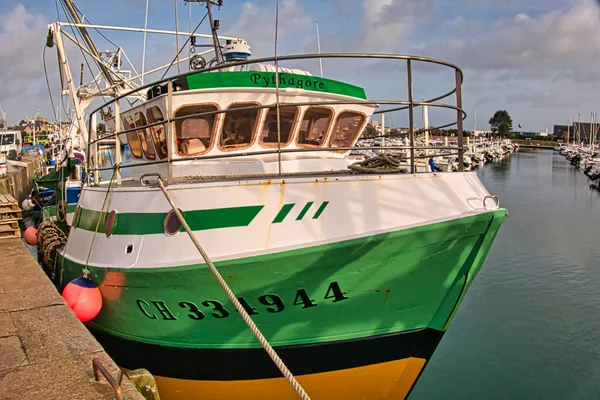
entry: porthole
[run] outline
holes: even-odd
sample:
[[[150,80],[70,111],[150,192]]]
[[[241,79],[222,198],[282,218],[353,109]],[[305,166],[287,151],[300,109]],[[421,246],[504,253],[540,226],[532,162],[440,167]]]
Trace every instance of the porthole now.
[[[181,222],[173,210],[171,210],[166,216],[164,222],[164,233],[169,236],[173,236],[179,232],[182,226]],[[180,209],[177,210],[181,213],[183,217],[183,211]]]
[[[114,232],[115,229],[117,224],[117,210],[113,210],[108,213],[108,214],[105,221],[105,233],[107,238],[111,237]]]

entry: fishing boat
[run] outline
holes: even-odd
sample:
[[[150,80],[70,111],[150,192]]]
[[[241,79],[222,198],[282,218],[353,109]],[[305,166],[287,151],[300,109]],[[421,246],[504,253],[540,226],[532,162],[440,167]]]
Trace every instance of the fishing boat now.
[[[92,100],[74,87],[73,79],[66,79],[76,115],[74,123],[87,139],[88,182],[83,187],[64,246],[57,251],[55,279],[60,288],[82,275],[98,286],[103,298],[101,313],[86,325],[105,349],[123,369],[146,368],[155,376],[162,399],[292,399],[302,392],[314,399],[402,399],[408,395],[433,353],[485,259],[506,213],[473,172],[464,172],[462,134],[454,151],[460,161],[457,173],[416,173],[414,130],[403,166],[384,152],[394,146],[364,147],[378,154],[361,162],[348,156],[367,122],[385,107],[409,110],[411,128],[414,109],[423,104],[456,110],[458,132],[462,132],[461,69],[443,61],[391,54],[310,54],[250,59],[251,52],[246,40],[219,36],[210,6],[215,2],[198,0],[209,16],[214,59],[206,61],[198,52],[191,57],[190,70],[149,84],[127,79],[115,57],[121,57],[119,48],[109,60],[93,56],[107,83],[101,94],[111,93],[112,99],[82,117]],[[356,84],[317,76],[305,70],[281,65],[295,60],[346,60],[353,64],[363,60],[387,60],[411,71],[414,63],[431,63],[454,71],[457,86],[444,97],[456,96],[456,106],[432,101],[394,100],[368,100],[365,88]],[[95,26],[84,23],[70,0],[62,0],[73,21],[51,24],[48,43],[57,47],[63,76],[71,77],[63,39],[67,27],[78,29],[84,39]],[[104,167],[96,162],[98,137],[94,131],[98,113],[114,133],[116,164]],[[303,389],[289,385],[274,355],[276,353]],[[126,143],[132,155],[131,163],[123,164],[119,144]],[[87,54],[99,55],[91,41],[84,40]],[[257,340],[258,329],[274,351]],[[224,280],[215,279],[212,263]],[[121,108],[128,98],[136,101]]]

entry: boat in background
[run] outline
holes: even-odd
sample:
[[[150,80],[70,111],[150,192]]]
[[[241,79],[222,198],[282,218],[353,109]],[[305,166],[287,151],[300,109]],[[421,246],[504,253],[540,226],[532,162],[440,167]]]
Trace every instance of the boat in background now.
[[[461,97],[462,71],[450,63],[426,58],[384,54],[329,54],[278,56],[250,61],[250,47],[244,39],[218,36],[209,0],[194,1],[204,5],[210,22],[213,59],[204,59],[209,50],[191,56],[190,71],[147,84],[121,70],[122,48],[109,53],[108,58],[94,57],[106,87],[81,91],[74,86],[63,41],[63,28],[72,26],[88,39],[87,28],[71,0],[62,0],[73,22],[51,24],[48,43],[55,44],[77,117],[73,122],[87,141],[87,177],[63,247],[56,252],[54,281],[60,288],[83,274],[97,285],[103,297],[102,311],[86,325],[119,366],[126,369],[146,368],[155,376],[162,399],[297,399],[297,394],[239,315],[249,316],[312,399],[399,399],[407,397],[437,346],[483,262],[507,213],[473,173],[464,171]],[[445,154],[458,158],[457,172],[439,173],[418,172],[416,168],[420,156],[411,127],[409,146],[362,146],[378,154],[358,161],[349,155],[368,120],[385,112],[409,110],[409,124],[413,128],[413,110],[423,104],[457,111],[458,145],[444,147]],[[456,87],[442,96],[417,103],[410,100],[369,100],[362,85],[317,76],[297,68],[283,69],[279,64],[320,58],[346,60],[352,69],[359,61],[388,60],[411,72],[415,64],[424,63],[450,69],[456,78]],[[180,213],[235,295],[228,296],[210,270],[208,258],[200,255],[175,210]],[[106,167],[97,163],[98,143],[110,136],[116,141],[114,165]],[[95,130],[98,113],[113,133],[99,138]],[[89,111],[92,99],[111,92],[113,99]],[[123,165],[120,143],[127,143],[133,160]],[[90,39],[78,44],[89,54],[100,55]],[[456,93],[456,106],[437,102]],[[194,50],[207,48],[191,39]],[[130,178],[122,177],[122,169],[130,171]],[[110,179],[100,179],[102,173],[110,172]]]

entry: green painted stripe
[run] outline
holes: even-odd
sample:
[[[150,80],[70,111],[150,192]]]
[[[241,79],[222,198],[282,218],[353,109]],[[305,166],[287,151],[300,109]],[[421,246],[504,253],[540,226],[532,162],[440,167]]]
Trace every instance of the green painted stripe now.
[[[239,71],[235,72],[200,73],[188,76],[187,81],[190,90],[229,87],[275,88],[276,76],[275,72],[245,71]],[[287,73],[279,73],[279,88],[294,88],[306,90],[344,95],[361,99],[366,99],[366,95],[364,89],[360,87],[342,82],[325,78]]]
[[[274,346],[315,343],[368,337],[424,328],[444,330],[480,267],[505,216],[505,209],[452,220],[359,238],[230,260],[219,261],[215,263],[233,291],[256,311],[252,318]],[[92,323],[94,327],[118,336],[142,342],[185,348],[256,348],[260,346],[253,335],[236,315],[235,309],[204,263],[173,267],[153,268],[91,268],[90,278],[99,284],[104,297],[102,312]],[[61,258],[57,264],[62,270],[62,285],[80,275],[83,265]],[[330,285],[335,281],[346,298],[334,301]],[[277,312],[272,311],[277,299],[282,300]],[[118,247],[105,250],[125,253],[125,249]],[[197,320],[200,311],[204,317]],[[165,314],[167,307],[172,316]]]
[[[68,204],[67,209],[67,214],[74,213],[76,209],[77,205],[76,203],[71,203],[73,204]],[[47,213],[48,211],[49,216],[56,216],[56,206],[52,206],[47,208]]]
[[[226,208],[202,210],[192,210],[184,212],[184,217],[192,230],[197,231],[212,229],[248,226],[260,212],[264,206],[250,206]],[[164,233],[164,219],[168,213],[118,213],[118,221],[113,234],[118,235],[139,235]],[[103,232],[106,213],[102,213],[103,215],[98,211],[85,209],[81,208],[80,218],[75,227],[93,232],[96,227],[99,216],[101,219],[98,231]]]
[[[313,217],[313,219],[318,219],[321,215],[329,203],[330,202],[326,201],[322,203],[322,204],[316,212]]]
[[[302,210],[296,219],[298,221],[302,220],[303,218],[310,208],[314,203],[312,202],[308,202]]]
[[[285,204],[281,209],[272,222],[273,223],[281,223],[287,216],[293,207],[294,207],[295,203],[290,203],[292,204]]]

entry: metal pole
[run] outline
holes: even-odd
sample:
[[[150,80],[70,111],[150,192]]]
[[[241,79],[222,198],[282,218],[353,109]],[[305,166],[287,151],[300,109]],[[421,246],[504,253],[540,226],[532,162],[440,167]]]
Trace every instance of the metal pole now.
[[[410,152],[410,172],[415,173],[414,143],[414,116],[413,93],[412,70],[412,61],[410,58],[407,61],[408,91],[409,109],[409,130]]]
[[[276,10],[275,33],[274,49],[275,65],[276,105],[277,130],[278,156],[278,172],[281,177],[282,172],[281,153],[281,134],[280,130],[281,126],[280,121],[280,111],[279,78],[279,65],[277,57],[278,35],[279,8],[279,2],[280,1],[276,0]]]
[[[209,18],[213,40],[213,42],[215,49],[215,53],[218,65],[223,63],[223,59],[220,47],[219,39],[217,33],[218,26],[215,26],[215,22],[213,19],[211,8],[211,2],[207,0],[207,11]]]
[[[98,155],[97,128],[97,117],[96,112],[90,115],[91,132],[90,133],[91,142],[92,141],[94,142],[93,147],[93,155],[91,156],[93,160],[93,172],[94,182],[97,186],[100,182],[100,173],[98,169],[98,165],[99,159]],[[87,154],[87,157],[90,158],[90,154]]]
[[[182,73],[181,72],[180,67],[180,61],[179,52],[180,54],[178,43],[179,43],[178,38],[178,15],[177,0],[174,0],[175,14],[175,18],[176,36],[175,34],[176,40],[176,46],[177,62],[177,66],[178,74]]]
[[[117,133],[121,130],[120,109],[120,102],[118,99],[115,103],[115,132]],[[121,157],[120,138],[119,134],[115,134],[115,162],[119,165],[121,162]],[[120,167],[115,170],[116,176],[116,183],[119,187],[121,184],[121,177],[122,179]]]
[[[144,27],[143,45],[142,54],[141,78],[141,85],[143,86],[144,82],[145,62],[146,47],[147,31],[148,12],[149,6],[149,0],[146,0],[145,22]]]
[[[172,160],[174,152],[173,144],[174,142],[174,137],[176,133],[174,127],[175,122],[171,122],[165,125],[166,130],[165,135],[167,139],[167,153],[168,151],[167,160],[167,181],[171,184],[173,176],[172,167]],[[170,121],[173,117],[173,113],[172,100],[173,98],[172,81],[168,79],[167,86],[167,120]]]
[[[458,171],[464,171],[464,164],[463,133],[463,126],[462,103],[462,75],[459,69],[455,70],[456,94],[457,120],[458,151]]]
[[[385,113],[382,113],[381,116],[382,133],[381,138],[381,146],[384,147],[385,147]],[[382,152],[380,153],[384,154],[385,153],[385,149],[382,149]]]

